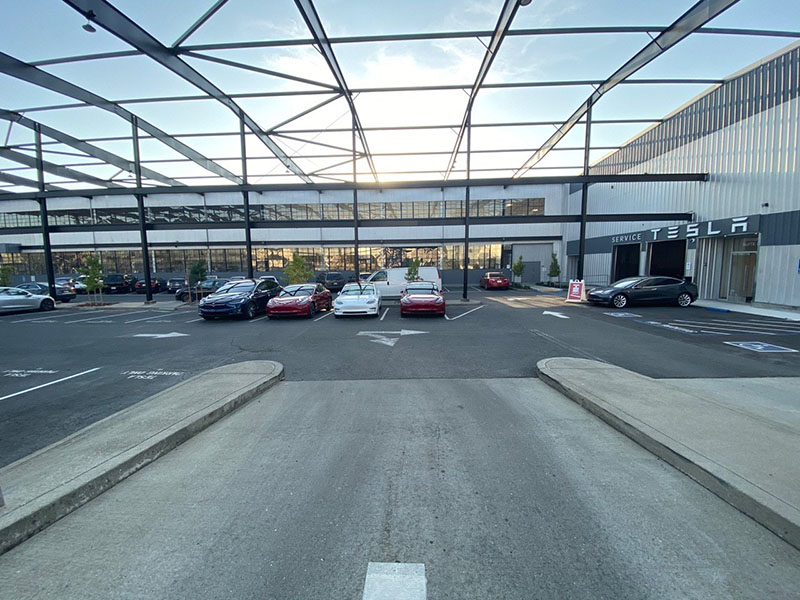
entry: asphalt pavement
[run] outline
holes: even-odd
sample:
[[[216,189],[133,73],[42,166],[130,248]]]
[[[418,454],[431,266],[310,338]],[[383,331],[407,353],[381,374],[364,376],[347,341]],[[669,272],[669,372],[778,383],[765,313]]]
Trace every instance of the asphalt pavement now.
[[[796,598],[800,569],[797,551],[710,493],[536,379],[387,379],[368,381],[287,381],[0,558],[0,588],[9,598],[111,599],[152,598],[316,600],[375,598],[365,594],[367,573],[386,563],[424,573],[428,595],[383,596],[440,599],[635,599]]]
[[[634,307],[624,312],[602,307],[566,304],[559,296],[514,290],[487,292],[469,290],[476,305],[450,306],[447,319],[426,317],[400,319],[398,306],[386,307],[377,318],[334,319],[331,313],[319,313],[312,319],[267,320],[262,314],[251,322],[234,319],[204,322],[191,306],[173,311],[171,298],[152,307],[141,305],[132,310],[101,310],[90,312],[69,306],[50,313],[29,313],[0,316],[0,331],[5,341],[0,351],[0,467],[204,370],[246,360],[275,360],[285,365],[287,380],[363,380],[441,378],[450,379],[536,377],[536,361],[556,355],[598,359],[656,378],[794,376],[800,369],[800,323],[711,311],[696,307]],[[761,352],[767,344],[794,352]],[[113,296],[114,300],[143,300],[142,296]],[[738,342],[757,343],[747,348],[730,344]]]

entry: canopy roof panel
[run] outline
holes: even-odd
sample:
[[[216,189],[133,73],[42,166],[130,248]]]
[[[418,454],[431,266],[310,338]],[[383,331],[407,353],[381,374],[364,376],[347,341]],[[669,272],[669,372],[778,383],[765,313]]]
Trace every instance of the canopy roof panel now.
[[[36,183],[34,130],[41,126],[46,182],[72,189],[133,185],[133,122],[137,122],[145,185],[239,185],[243,180],[240,134],[244,131],[249,182],[305,184],[352,180],[354,153],[360,182],[580,174],[582,170],[586,107],[592,106],[592,162],[729,76],[799,39],[800,4],[792,1],[683,0],[657,3],[632,0],[533,0],[526,5],[507,0],[377,3],[372,0],[173,0],[40,0],[33,19],[29,1],[10,0],[0,21],[0,166],[2,192],[29,192]],[[468,142],[473,172],[466,172]]]

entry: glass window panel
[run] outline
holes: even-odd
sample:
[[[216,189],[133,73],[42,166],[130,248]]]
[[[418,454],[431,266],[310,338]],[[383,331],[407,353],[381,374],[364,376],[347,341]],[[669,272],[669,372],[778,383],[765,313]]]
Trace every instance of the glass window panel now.
[[[308,204],[307,207],[308,214],[307,215],[308,220],[320,220],[320,204]]]
[[[276,217],[276,221],[291,221],[292,217],[291,211],[289,205],[279,204],[275,205]]]

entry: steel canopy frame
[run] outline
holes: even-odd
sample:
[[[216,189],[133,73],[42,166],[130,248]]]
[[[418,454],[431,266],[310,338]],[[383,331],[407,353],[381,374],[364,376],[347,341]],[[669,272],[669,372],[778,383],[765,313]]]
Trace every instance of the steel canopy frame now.
[[[78,106],[94,106],[110,112],[119,116],[131,123],[137,118],[134,114],[118,104],[15,58],[0,52],[0,72],[35,85],[78,100],[84,104]],[[238,184],[242,182],[240,178],[207,158],[192,148],[176,139],[145,120],[138,118],[138,126],[159,141],[192,160],[205,169]]]
[[[457,135],[455,144],[443,179],[448,180],[456,161],[464,134],[471,120],[472,107],[483,82],[488,73],[505,36],[520,5],[520,0],[505,0],[489,44],[486,47],[486,51],[474,83],[471,89],[462,122]]]
[[[513,177],[518,178],[525,174],[529,169],[542,160],[559,141],[564,138],[576,123],[583,119],[592,106],[606,93],[637,71],[645,66],[708,22],[738,2],[740,0],[700,0],[603,82],[589,97],[527,161],[515,173]]]
[[[350,108],[353,126],[357,133],[375,182],[379,180],[368,145],[367,139],[355,106],[353,94],[347,84],[323,25],[312,0],[295,0],[296,5],[314,38],[316,46],[325,59],[345,98]],[[353,151],[355,156],[355,147]]]
[[[37,163],[37,159],[26,154],[5,148],[0,147],[0,157],[22,164],[28,167],[35,168],[41,167],[43,171],[80,182],[92,184],[101,187],[122,188],[122,185],[109,180],[96,177],[53,163],[43,160]]]
[[[292,172],[308,184],[312,181],[295,162],[285,153],[283,149],[268,136],[254,120],[225,93],[128,17],[104,0],[62,0],[68,5],[131,46],[139,50],[156,62],[184,79],[230,109],[284,164]]]
[[[87,142],[78,139],[66,133],[45,125],[12,111],[0,109],[0,118],[23,126],[33,130],[38,126],[42,134],[52,139],[76,149],[92,157],[97,158],[109,164],[129,172],[133,173],[135,169],[135,163]],[[185,185],[178,181],[147,168],[142,168],[142,174],[149,179],[168,185]]]

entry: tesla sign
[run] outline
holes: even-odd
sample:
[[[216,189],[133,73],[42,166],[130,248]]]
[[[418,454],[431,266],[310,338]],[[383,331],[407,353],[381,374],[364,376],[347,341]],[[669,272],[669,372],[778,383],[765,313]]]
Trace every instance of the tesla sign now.
[[[647,242],[718,237],[733,235],[750,234],[757,232],[759,224],[759,215],[748,216],[714,220],[667,227],[659,227],[640,232],[616,235],[611,237],[612,244],[620,244],[640,242]]]

